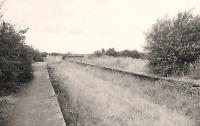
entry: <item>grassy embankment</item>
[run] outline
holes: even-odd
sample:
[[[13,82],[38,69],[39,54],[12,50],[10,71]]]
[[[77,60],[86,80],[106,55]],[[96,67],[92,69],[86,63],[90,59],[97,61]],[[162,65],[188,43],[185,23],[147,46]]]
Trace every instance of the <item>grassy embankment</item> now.
[[[137,72],[144,73],[148,73],[148,67],[147,69],[148,60],[142,59],[137,59],[121,57],[114,57],[102,56],[104,57],[99,57],[85,58],[81,60],[88,63],[90,63],[98,65],[103,65],[111,67],[125,70],[131,72]]]
[[[82,126],[90,126],[99,125],[103,126],[116,125],[124,125],[131,126],[136,125],[147,126],[145,125],[154,126],[198,126],[200,122],[198,122],[200,115],[200,100],[192,98],[182,96],[178,94],[174,94],[170,92],[159,87],[157,83],[148,82],[139,80],[135,78],[130,77],[119,74],[115,74],[97,69],[88,67],[84,67],[70,63],[65,63],[55,64],[51,64],[50,67],[54,69],[53,73],[60,86],[63,91],[67,92],[67,97],[68,101],[73,108],[68,108],[66,112],[77,116],[73,116],[75,122],[70,124]],[[68,114],[68,118],[71,116]]]
[[[90,63],[94,64],[103,66],[102,65],[111,67],[124,70],[126,71],[139,73],[148,74],[153,74],[151,73],[150,73],[147,66],[148,64],[148,60],[142,59],[136,59],[125,57],[112,57],[105,56],[101,57],[97,57],[85,58],[81,60],[88,63]],[[169,78],[171,78],[180,80],[184,81],[188,81],[198,83],[200,83],[200,63],[196,63],[190,66],[190,71],[189,75],[181,76],[173,76]],[[159,76],[158,74],[157,76]]]

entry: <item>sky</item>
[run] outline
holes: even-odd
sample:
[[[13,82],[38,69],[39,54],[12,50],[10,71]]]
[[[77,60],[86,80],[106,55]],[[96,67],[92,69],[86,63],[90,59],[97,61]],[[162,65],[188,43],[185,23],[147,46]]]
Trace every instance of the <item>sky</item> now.
[[[195,14],[200,14],[200,0],[8,0],[4,1],[1,11],[4,15],[4,18],[13,24],[21,28],[30,28],[26,36],[26,43],[41,51],[52,52],[58,52],[65,53],[69,52],[78,53],[93,53],[95,50],[114,48],[119,51],[126,49],[142,51],[145,44],[145,38],[144,33],[148,31],[158,18],[161,18],[167,15],[171,17],[175,16],[178,12],[192,9]]]

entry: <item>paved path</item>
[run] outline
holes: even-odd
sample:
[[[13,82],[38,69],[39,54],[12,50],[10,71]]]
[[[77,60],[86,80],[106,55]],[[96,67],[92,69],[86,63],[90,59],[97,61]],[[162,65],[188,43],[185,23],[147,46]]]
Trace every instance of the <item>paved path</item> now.
[[[30,83],[28,88],[23,91],[22,92],[17,98],[15,109],[15,115],[12,123],[12,126],[65,126],[65,124],[59,105],[53,89],[50,82],[46,66],[46,63],[35,63],[33,64],[34,72],[34,78],[32,82]]]

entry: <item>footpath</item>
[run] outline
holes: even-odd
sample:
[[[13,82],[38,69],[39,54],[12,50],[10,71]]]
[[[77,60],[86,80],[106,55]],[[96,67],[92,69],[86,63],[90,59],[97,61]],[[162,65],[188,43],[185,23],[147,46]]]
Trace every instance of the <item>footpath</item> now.
[[[35,63],[33,64],[34,74],[34,78],[30,83],[28,87],[17,96],[17,100],[15,104],[14,112],[14,116],[12,121],[11,124],[13,126],[66,126],[64,119],[59,106],[55,93],[51,84],[46,66],[46,63],[42,62],[40,63]]]

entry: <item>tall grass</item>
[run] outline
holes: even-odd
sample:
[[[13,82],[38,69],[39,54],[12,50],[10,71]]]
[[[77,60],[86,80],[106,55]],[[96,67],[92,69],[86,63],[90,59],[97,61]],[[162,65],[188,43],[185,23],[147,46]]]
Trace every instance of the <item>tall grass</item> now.
[[[136,73],[149,74],[153,75],[155,74],[150,73],[148,66],[149,61],[144,59],[135,59],[127,57],[113,57],[103,56],[101,57],[93,57],[85,58],[80,61],[83,61],[89,63],[95,64],[96,65],[107,66],[115,68],[120,69],[127,71]],[[200,61],[198,61],[195,63],[190,65],[189,71],[190,71],[188,75],[176,76],[175,75],[170,77],[171,78],[182,81],[188,81],[196,83],[200,83],[199,81],[200,77]],[[159,76],[160,75],[155,75],[157,76]]]
[[[98,65],[103,65],[112,67],[125,70],[131,72],[137,72],[144,73],[148,73],[148,69],[147,67],[148,61],[144,59],[135,59],[127,57],[112,57],[105,56],[101,57],[98,57],[86,58],[82,60],[89,63],[92,63]]]
[[[5,98],[0,98],[0,126],[10,126],[10,122],[13,118],[14,103],[13,105],[12,101],[13,103],[13,99],[10,97],[3,97]]]
[[[57,96],[58,101],[63,115],[66,125],[75,126],[77,125],[78,114],[76,104],[74,104],[73,99],[70,98],[68,94],[68,92],[66,92],[63,86],[64,86],[60,80],[61,80],[59,76],[55,75],[54,70],[56,70],[51,68],[51,67],[48,67],[48,70],[51,81],[52,84],[55,92]]]
[[[200,79],[200,61],[198,61],[196,62],[190,66],[190,75],[189,73],[190,78],[195,79],[195,80]]]
[[[77,105],[77,109],[79,114],[78,119],[77,126],[122,126],[120,125],[128,126],[193,126],[198,126],[198,121],[194,121],[199,119],[199,105],[200,107],[199,98],[195,103],[195,99],[190,99],[186,97],[183,97],[177,94],[173,94],[166,90],[161,89],[158,85],[150,82],[143,82],[134,78],[127,77],[120,74],[115,74],[88,67],[84,67],[66,62],[68,63],[55,64],[50,66],[55,68],[55,75],[59,77],[63,88],[68,93],[70,98],[73,99],[73,103]]]

